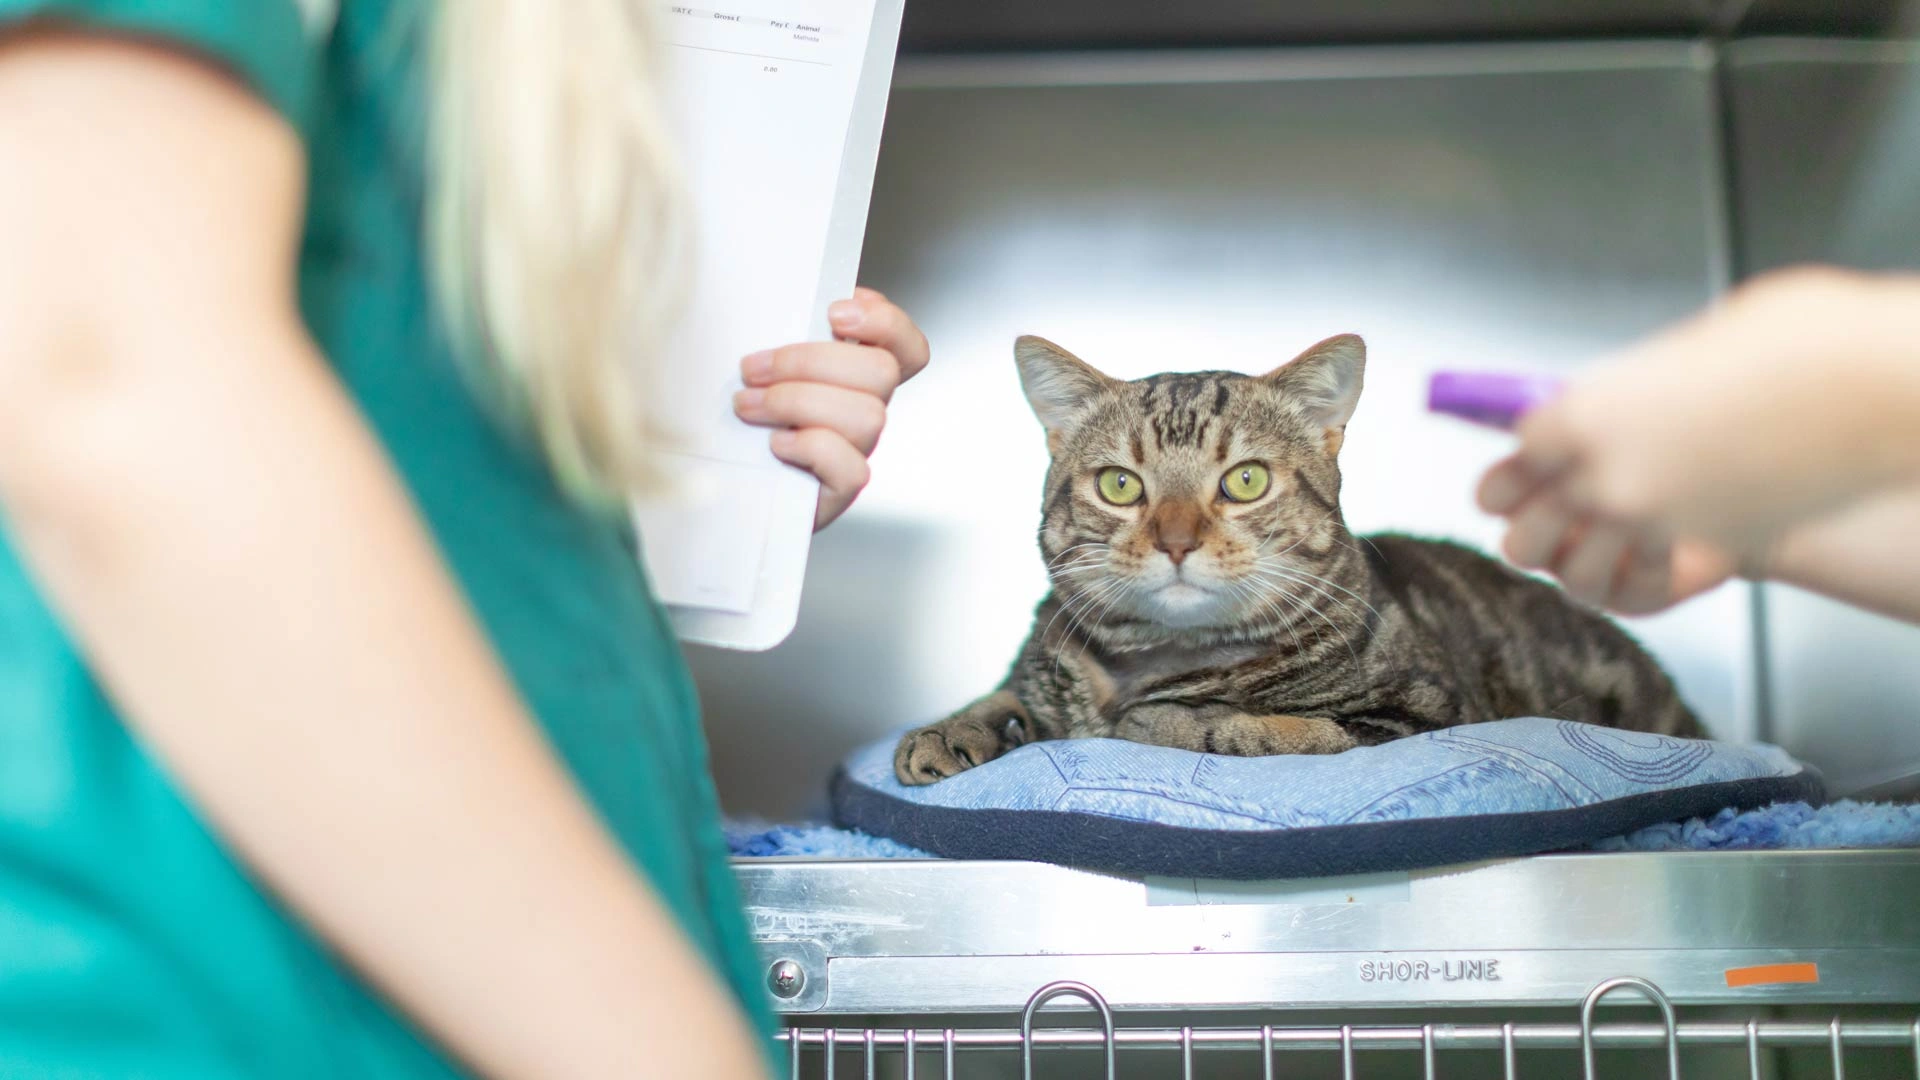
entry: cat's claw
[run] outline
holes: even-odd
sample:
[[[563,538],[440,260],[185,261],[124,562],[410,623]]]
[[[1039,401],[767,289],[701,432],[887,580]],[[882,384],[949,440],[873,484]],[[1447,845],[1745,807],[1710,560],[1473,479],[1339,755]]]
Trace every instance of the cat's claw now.
[[[992,760],[1025,739],[1012,733],[1012,725],[1003,718],[1000,723],[964,714],[911,732],[904,736],[896,750],[893,769],[901,784],[912,786],[928,785]]]

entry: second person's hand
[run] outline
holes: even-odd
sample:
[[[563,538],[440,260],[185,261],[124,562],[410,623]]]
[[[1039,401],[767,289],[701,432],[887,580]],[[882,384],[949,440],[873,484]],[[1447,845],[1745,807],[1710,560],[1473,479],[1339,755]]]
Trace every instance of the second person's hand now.
[[[1510,519],[1505,551],[1517,565],[1553,572],[1580,599],[1634,614],[1658,609],[1711,587],[1760,557],[1790,527],[1903,477],[1920,457],[1911,419],[1920,403],[1920,372],[1911,355],[1915,327],[1913,281],[1821,270],[1800,270],[1774,275],[1742,288],[1724,304],[1633,349],[1618,362],[1579,378],[1520,425],[1521,446],[1486,475],[1478,493],[1483,509]]]
[[[828,313],[836,341],[794,344],[749,355],[740,365],[745,386],[735,397],[735,412],[746,422],[775,429],[770,448],[779,459],[812,472],[822,484],[814,528],[823,528],[850,507],[870,478],[868,462],[887,420],[887,406],[895,389],[926,367],[930,357],[927,339],[911,318],[877,291],[862,287],[849,299],[834,303]]]

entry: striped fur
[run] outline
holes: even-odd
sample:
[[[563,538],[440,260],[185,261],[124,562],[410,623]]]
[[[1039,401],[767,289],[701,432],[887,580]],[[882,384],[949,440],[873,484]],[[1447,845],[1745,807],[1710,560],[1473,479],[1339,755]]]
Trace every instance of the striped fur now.
[[[1022,338],[1016,347],[1022,380],[1052,449],[1038,540],[1053,588],[1037,609],[1034,628],[1002,686],[949,718],[906,735],[896,754],[896,773],[905,784],[931,783],[1037,738],[1114,737],[1219,754],[1330,753],[1444,727],[1514,716],[1548,716],[1695,738],[1704,732],[1659,666],[1620,627],[1551,586],[1459,545],[1394,535],[1354,538],[1340,514],[1338,450],[1361,388],[1365,346],[1351,335],[1327,340],[1263,377],[1207,372],[1115,381],[1042,339]],[[1238,503],[1223,494],[1222,475],[1247,463],[1261,463],[1272,479],[1264,496]],[[1115,506],[1099,495],[1098,474],[1115,465],[1138,475],[1146,495],[1130,506]]]

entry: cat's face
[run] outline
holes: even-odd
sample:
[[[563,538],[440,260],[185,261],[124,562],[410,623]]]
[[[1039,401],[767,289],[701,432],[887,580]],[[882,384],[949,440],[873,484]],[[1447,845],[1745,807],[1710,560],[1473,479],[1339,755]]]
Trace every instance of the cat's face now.
[[[1055,592],[1076,617],[1093,621],[1138,620],[1173,629],[1235,629],[1257,624],[1290,625],[1305,610],[1302,605],[1336,593],[1324,579],[1325,566],[1348,541],[1338,508],[1338,449],[1361,390],[1365,351],[1360,338],[1345,334],[1322,342],[1271,373],[1257,377],[1219,372],[1161,375],[1130,382],[1111,379],[1047,340],[1023,336],[1015,347],[1026,396],[1046,429],[1052,456],[1040,537]]]

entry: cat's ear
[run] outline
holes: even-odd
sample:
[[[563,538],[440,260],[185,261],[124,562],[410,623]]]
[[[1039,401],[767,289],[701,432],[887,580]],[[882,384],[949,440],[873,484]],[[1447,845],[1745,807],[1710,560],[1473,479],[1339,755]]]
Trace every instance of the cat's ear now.
[[[1114,381],[1064,349],[1042,338],[1029,335],[1016,339],[1014,352],[1024,392],[1036,416],[1049,434],[1051,443],[1065,433],[1091,407],[1098,395]]]
[[[1264,377],[1306,408],[1311,419],[1326,430],[1327,449],[1330,454],[1337,453],[1343,439],[1344,429],[1356,408],[1363,387],[1366,352],[1364,341],[1358,335],[1342,334],[1319,342]]]

